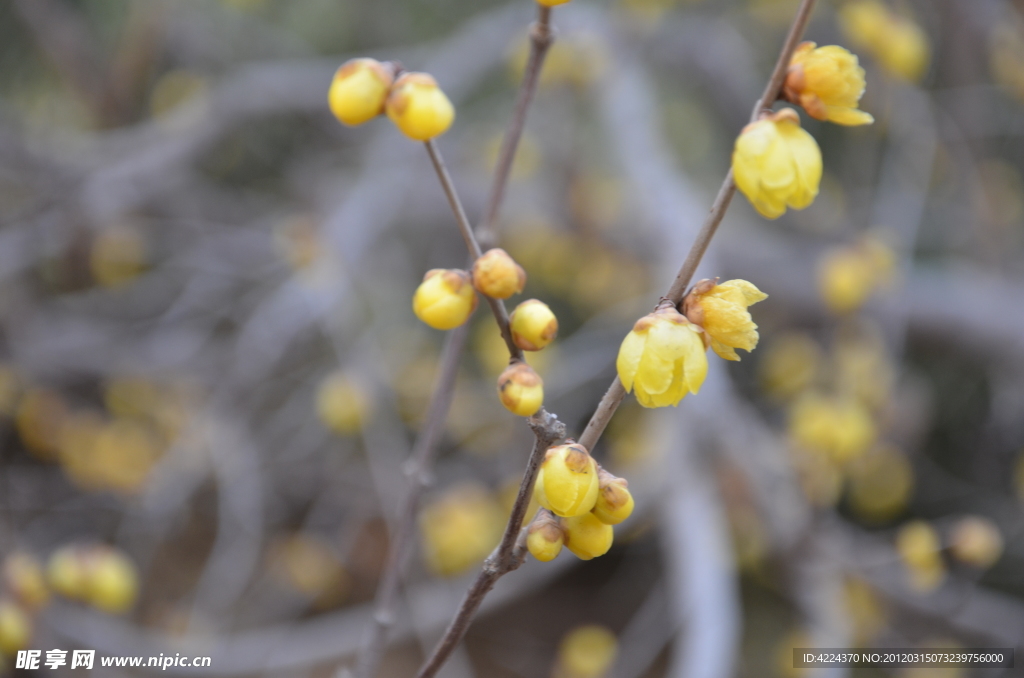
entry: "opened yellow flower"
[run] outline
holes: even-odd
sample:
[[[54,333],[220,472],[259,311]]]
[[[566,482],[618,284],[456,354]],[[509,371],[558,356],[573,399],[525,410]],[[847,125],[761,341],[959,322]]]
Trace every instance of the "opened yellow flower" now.
[[[442,134],[449,128],[455,118],[455,109],[433,77],[425,73],[409,72],[400,76],[395,82],[387,99],[385,108],[388,116],[405,135],[414,140],[426,141]]]
[[[538,472],[534,488],[534,495],[538,503],[556,515],[563,517],[570,517],[587,513],[593,509],[598,498],[599,482],[597,465],[584,446],[575,443],[569,443],[550,448],[547,452]]]
[[[787,101],[802,106],[812,118],[850,126],[870,124],[875,120],[871,115],[857,108],[865,89],[865,70],[859,65],[857,56],[841,47],[833,45],[818,48],[814,42],[803,42],[796,50],[790,63],[783,90],[784,97]]]
[[[810,205],[818,193],[822,170],[821,152],[815,139],[800,127],[798,114],[793,109],[784,109],[745,127],[737,139],[732,159],[735,183],[761,215],[773,220],[785,213],[787,207],[802,209]]]
[[[356,58],[348,61],[337,70],[329,88],[328,101],[332,113],[345,125],[354,126],[364,123],[383,112],[388,93],[394,79],[394,68],[389,64],[383,64],[373,59],[365,58]]]
[[[651,408],[677,405],[688,393],[697,393],[706,377],[707,369],[706,349],[699,327],[691,323],[669,303],[639,320],[621,344],[616,364],[619,377],[627,392],[634,391],[638,401],[642,406]]]
[[[702,327],[710,337],[711,348],[723,359],[735,361],[740,359],[735,350],[739,348],[749,352],[755,348],[759,339],[757,328],[748,310],[749,306],[765,299],[766,295],[750,282],[743,280],[732,280],[719,284],[714,280],[703,280],[695,285],[684,301],[684,312],[690,321]]]

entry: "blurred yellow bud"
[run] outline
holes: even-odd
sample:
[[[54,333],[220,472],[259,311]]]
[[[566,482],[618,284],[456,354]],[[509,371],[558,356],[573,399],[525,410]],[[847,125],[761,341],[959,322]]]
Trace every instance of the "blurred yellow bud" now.
[[[830,508],[836,506],[841,496],[843,484],[843,476],[842,471],[838,464],[829,456],[804,450],[797,449],[791,451],[794,458],[794,463],[798,471],[798,478],[802,490],[811,505],[818,508]]]
[[[52,460],[57,456],[59,445],[59,430],[67,415],[67,409],[61,396],[55,392],[43,389],[32,389],[27,392],[20,401],[15,416],[15,424],[21,439],[28,450],[41,459]]]
[[[499,541],[504,527],[505,517],[497,500],[486,488],[475,484],[464,484],[449,490],[440,498],[426,505],[420,515],[420,528],[424,546],[424,553],[428,566],[435,572],[443,576],[455,575],[482,561]]]
[[[614,536],[613,527],[600,521],[593,513],[588,512],[581,515],[563,518],[561,522],[565,535],[565,545],[575,555],[582,560],[588,560],[606,554],[612,545]]]
[[[930,60],[930,48],[927,36],[922,28],[909,17],[897,15],[878,0],[854,0],[844,5],[840,12],[840,24],[844,32],[852,42],[870,51],[884,69],[897,76],[910,81],[919,81],[926,71]]]
[[[124,226],[106,228],[99,232],[94,240],[90,254],[90,265],[93,276],[100,285],[112,288],[125,285],[143,272],[146,266],[146,244],[142,233],[136,228]]]
[[[98,609],[110,613],[124,613],[133,606],[138,593],[138,579],[135,566],[122,552],[109,547],[97,546],[88,553],[87,602]]]
[[[896,378],[895,367],[887,354],[884,342],[880,336],[868,335],[842,338],[836,343],[834,359],[834,369],[835,381],[839,392],[854,396],[867,406],[877,411],[884,407],[890,400]]]
[[[556,665],[552,678],[601,678],[609,673],[618,651],[618,643],[614,634],[606,627],[595,625],[588,625],[575,628],[566,635],[560,644]]]
[[[558,556],[564,544],[564,534],[558,520],[553,517],[549,511],[540,510],[528,529],[527,546],[530,553],[540,562],[549,562]]]
[[[553,7],[567,3],[571,0],[536,0],[538,4],[548,7]]]
[[[46,583],[42,566],[38,559],[28,553],[16,552],[8,556],[3,562],[3,580],[10,592],[26,607],[31,610],[36,610],[46,605],[50,597],[49,589]]]
[[[603,522],[610,525],[616,525],[627,519],[633,512],[635,503],[632,495],[628,489],[628,483],[625,479],[616,477],[603,469],[599,469],[599,489],[593,512],[596,517]]]
[[[493,248],[485,253],[474,262],[471,273],[472,280],[477,291],[493,298],[506,299],[522,291],[526,281],[526,274],[522,267],[518,265],[506,251],[500,248]]]
[[[140,491],[147,479],[154,465],[164,451],[161,444],[151,426],[141,421],[119,418],[103,426],[95,440],[95,446],[93,462],[105,488],[119,492],[131,494]]]
[[[759,366],[761,386],[772,396],[783,399],[788,399],[796,395],[813,383],[819,371],[822,361],[822,351],[817,342],[808,335],[800,333],[790,333],[777,337],[768,348]]]
[[[860,517],[871,522],[884,522],[894,518],[904,511],[912,495],[914,483],[913,471],[910,462],[902,452],[890,446],[881,446],[880,448],[854,461],[848,468],[848,498],[852,511]]]
[[[842,248],[828,253],[823,257],[819,266],[818,276],[820,292],[827,306],[836,313],[845,313],[855,311],[861,308],[876,287],[876,271],[871,262],[858,251],[847,248]]]
[[[432,328],[442,330],[450,330],[463,324],[476,308],[478,301],[468,273],[458,269],[432,269],[426,273],[423,281],[416,290],[413,300],[413,310],[417,317]]]
[[[848,577],[845,582],[844,591],[844,600],[847,613],[851,623],[852,638],[854,647],[863,647],[870,643],[885,626],[886,621],[884,608],[873,588],[862,579],[854,577]]]
[[[627,393],[634,390],[638,402],[646,408],[675,406],[689,393],[697,394],[706,376],[707,370],[706,348],[699,327],[691,323],[669,303],[637,321],[620,346],[616,364],[619,377]]]
[[[316,408],[320,419],[330,430],[342,435],[352,435],[359,432],[371,412],[371,401],[361,384],[343,371],[337,371],[326,377],[319,386],[316,397]]]
[[[798,114],[792,109],[781,110],[745,127],[736,141],[732,159],[732,166],[736,185],[761,215],[772,220],[785,213],[787,207],[802,209],[810,205],[818,193],[822,172],[822,158],[819,146],[813,137],[801,128]]]
[[[386,111],[388,116],[405,135],[416,141],[426,141],[442,134],[449,128],[455,118],[455,109],[433,77],[426,73],[408,72],[403,74],[396,80],[386,103]]]
[[[913,588],[923,592],[931,590],[940,584],[945,576],[945,569],[939,553],[941,547],[939,537],[934,528],[923,520],[914,520],[903,525],[899,530],[896,537],[896,549],[908,570]]]
[[[849,126],[871,124],[874,120],[871,115],[857,109],[866,86],[864,69],[859,65],[857,56],[841,47],[833,45],[818,48],[814,42],[805,42],[799,45],[792,58],[784,85],[783,96],[789,102],[802,106],[812,118]]]
[[[544,395],[542,378],[527,364],[522,362],[516,362],[505,369],[498,378],[498,395],[503,406],[513,413],[519,416],[530,417],[542,407]]]
[[[962,562],[980,569],[987,569],[997,562],[1002,555],[1004,544],[1000,530],[992,521],[987,518],[979,516],[970,516],[959,520],[953,527],[950,537],[950,550],[952,555]]]
[[[18,651],[26,648],[31,641],[32,633],[32,622],[28,615],[16,604],[12,601],[0,598],[0,653],[10,656],[16,655]]]
[[[714,280],[702,280],[693,287],[684,300],[684,313],[690,321],[702,327],[711,339],[711,348],[723,359],[735,361],[740,359],[735,350],[740,348],[749,352],[755,348],[759,339],[757,328],[750,315],[747,307],[767,298],[756,286],[744,280],[732,280],[719,284]]]
[[[74,600],[85,600],[88,594],[88,571],[84,547],[78,546],[64,546],[51,554],[47,567],[47,580],[51,588],[62,596]]]
[[[568,443],[548,449],[539,470],[534,487],[534,495],[539,505],[562,517],[578,516],[591,511],[595,506],[599,492],[598,466],[585,447],[576,443]]]
[[[339,601],[348,591],[350,579],[340,559],[325,541],[310,534],[294,534],[285,539],[277,548],[274,571],[286,584],[297,592],[309,598],[318,598]]]
[[[558,329],[558,321],[551,309],[545,303],[535,299],[530,299],[519,304],[510,316],[510,328],[514,343],[524,351],[537,351],[541,350],[551,343],[557,335]]]
[[[789,431],[794,441],[802,447],[828,456],[836,463],[843,464],[865,453],[875,443],[877,432],[873,419],[863,405],[854,400],[830,398],[814,393],[808,393],[797,401],[790,412]]]
[[[994,80],[1019,100],[1024,99],[1024,33],[1021,29],[1020,22],[1014,23],[1002,23],[994,27],[992,31],[989,53],[990,66]]]
[[[388,94],[394,81],[394,67],[369,58],[356,58],[346,62],[336,71],[328,92],[328,101],[331,111],[339,121],[346,125],[353,126],[365,123],[383,112]]]

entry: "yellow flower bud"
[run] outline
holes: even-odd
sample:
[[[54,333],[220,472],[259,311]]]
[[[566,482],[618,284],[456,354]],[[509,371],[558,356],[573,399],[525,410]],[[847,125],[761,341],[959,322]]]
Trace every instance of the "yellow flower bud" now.
[[[87,597],[88,575],[84,547],[74,546],[67,546],[59,549],[52,554],[49,560],[47,568],[47,580],[52,589],[64,597],[74,600],[83,600]]]
[[[90,252],[90,266],[93,276],[100,285],[112,288],[123,286],[141,274],[146,269],[146,244],[143,234],[136,228],[126,225],[105,228],[97,235]]]
[[[317,391],[316,402],[317,413],[322,422],[333,431],[342,435],[351,435],[359,432],[370,411],[371,404],[364,389],[346,373],[339,371],[328,376],[321,383]]]
[[[564,534],[558,520],[553,517],[549,511],[540,510],[528,529],[527,546],[529,551],[538,561],[549,562],[558,556],[564,544]]]
[[[613,527],[600,521],[593,513],[588,512],[583,514],[562,519],[561,523],[565,534],[565,545],[574,555],[583,560],[588,560],[606,554],[612,545],[614,536]]]
[[[27,647],[31,640],[32,632],[32,622],[28,615],[11,600],[0,600],[0,653],[12,656],[16,655],[18,651]]]
[[[530,299],[519,304],[510,316],[510,328],[514,343],[523,350],[530,351],[540,351],[552,342],[557,335],[558,329],[558,321],[551,309],[545,303],[535,299]]]
[[[526,363],[516,362],[505,369],[498,378],[498,393],[501,403],[510,411],[519,416],[529,417],[536,413],[542,406],[544,397],[543,382],[539,375]]]
[[[522,267],[518,265],[506,251],[500,248],[494,248],[485,253],[475,261],[471,272],[474,286],[481,293],[496,299],[506,299],[522,291],[526,281],[526,274]]]
[[[416,141],[426,141],[444,133],[453,122],[455,114],[454,108],[433,77],[425,73],[409,72],[402,75],[396,80],[386,103],[386,111],[388,116],[405,135]]]
[[[744,280],[732,280],[719,284],[714,280],[703,280],[695,285],[684,301],[684,313],[690,321],[702,327],[711,339],[711,348],[722,358],[734,361],[740,360],[734,349],[740,348],[749,352],[756,348],[759,338],[756,326],[746,308],[768,297],[755,286]]]
[[[417,317],[432,328],[442,330],[450,330],[463,324],[476,308],[478,301],[468,273],[457,269],[432,269],[426,273],[423,281],[416,290],[413,300],[413,309]]]
[[[556,668],[552,678],[601,678],[608,674],[617,655],[618,645],[615,635],[604,626],[588,625],[575,628],[566,635],[560,644]]]
[[[627,392],[634,391],[638,401],[642,406],[651,408],[677,405],[688,393],[697,393],[706,377],[707,369],[706,349],[699,327],[691,323],[670,304],[638,320],[620,346],[616,364],[619,377]]]
[[[534,487],[534,495],[539,505],[562,517],[571,517],[590,512],[595,506],[599,492],[599,481],[597,464],[584,447],[576,443],[569,443],[549,448],[540,467]]]
[[[625,479],[616,477],[603,469],[599,469],[599,489],[596,501],[592,512],[601,522],[611,525],[619,524],[628,518],[632,514],[634,507],[634,500],[628,488],[628,483]]]
[[[17,599],[29,609],[34,610],[44,607],[49,600],[50,594],[40,562],[32,555],[25,553],[13,553],[5,559],[3,569],[3,579],[8,588]]]
[[[800,127],[798,114],[793,109],[783,109],[745,127],[737,139],[732,158],[732,165],[736,184],[760,214],[769,219],[774,219],[785,213],[787,205],[794,209],[802,209],[810,205],[818,193],[822,170],[822,159],[820,149],[814,138]]]
[[[101,610],[112,613],[121,613],[126,611],[135,603],[138,587],[135,565],[120,551],[108,547],[98,546],[88,552],[87,602]]]
[[[548,7],[553,7],[567,3],[571,0],[537,0],[538,4]]]
[[[857,56],[841,47],[833,45],[818,48],[814,42],[803,42],[795,51],[789,67],[783,90],[783,97],[789,102],[802,106],[812,118],[826,120],[839,124],[851,126],[870,124],[874,121],[871,115],[857,109],[866,86],[864,69],[859,65]]]
[[[394,78],[394,68],[389,64],[383,64],[371,58],[358,58],[347,61],[336,71],[328,92],[328,100],[331,111],[342,124],[353,126],[365,123],[383,112]]]
[[[950,549],[953,556],[962,562],[980,569],[987,569],[997,562],[1002,554],[1004,545],[1002,536],[998,527],[989,519],[978,516],[969,516],[958,521],[953,527],[950,540]]]

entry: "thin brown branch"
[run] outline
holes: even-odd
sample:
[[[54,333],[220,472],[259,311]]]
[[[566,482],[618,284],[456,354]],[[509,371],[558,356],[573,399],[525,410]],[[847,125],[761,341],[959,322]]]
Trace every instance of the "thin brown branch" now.
[[[725,178],[710,211],[673,282],[664,297],[679,305],[693,276],[724,216],[736,191],[736,186],[731,168]],[[815,4],[815,0],[802,0],[788,35],[764,92],[754,108],[750,121],[756,121],[764,110],[770,107],[778,98],[786,72],[794,51],[801,40]],[[599,403],[579,440],[581,445],[592,451],[625,395],[625,390],[617,375]]]
[[[497,243],[496,230],[496,221],[505,193],[516,152],[524,128],[528,110],[536,91],[540,73],[547,53],[554,40],[554,35],[550,26],[551,8],[538,3],[538,18],[531,28],[530,36],[531,48],[516,101],[513,116],[504,137],[499,155],[483,220],[478,228],[479,239],[489,248]]]
[[[471,257],[475,259],[481,256],[482,252],[471,225],[468,219],[438,147],[434,140],[427,140],[425,145],[456,219],[461,233]],[[520,361],[524,360],[522,350],[514,343],[509,326],[509,316],[502,300],[485,296],[494,316],[510,354],[511,359]]]
[[[449,332],[446,339],[440,370],[427,413],[424,427],[416,439],[407,470],[410,481],[408,492],[404,498],[390,539],[388,558],[376,593],[374,615],[358,654],[354,671],[354,678],[371,678],[376,675],[383,652],[387,632],[394,623],[400,584],[414,538],[416,517],[422,493],[431,483],[431,472],[437,448],[454,394],[457,370],[469,332],[467,323]]]
[[[417,673],[417,678],[431,678],[435,675],[461,641],[482,601],[500,577],[516,569],[525,561],[525,549],[521,538],[523,530],[522,524],[540,464],[548,447],[565,436],[565,427],[557,418],[542,410],[528,420],[535,435],[535,441],[519,492],[500,544],[486,560],[480,573],[467,592],[455,616],[433,652]]]

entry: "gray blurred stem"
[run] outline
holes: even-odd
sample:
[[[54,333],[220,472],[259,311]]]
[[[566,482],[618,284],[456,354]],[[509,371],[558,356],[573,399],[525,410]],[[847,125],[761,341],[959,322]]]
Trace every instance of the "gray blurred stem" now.
[[[707,217],[674,281],[664,297],[677,305],[681,302],[693,276],[724,216],[736,191],[733,173],[731,168],[726,176]],[[791,28],[764,92],[754,108],[751,118],[752,123],[777,100],[793,53],[802,38],[816,0],[802,0]],[[599,403],[579,440],[581,444],[589,450],[593,449],[624,397],[625,390],[617,375]]]
[[[376,674],[383,652],[387,631],[394,623],[400,584],[413,541],[418,507],[423,492],[432,482],[431,471],[439,442],[454,394],[458,366],[468,335],[468,322],[452,331],[447,336],[439,375],[428,410],[425,427],[416,439],[407,470],[410,481],[409,488],[399,512],[394,533],[391,537],[388,557],[383,575],[376,594],[374,615],[357,658],[354,675],[358,678],[370,678]]]
[[[437,673],[463,638],[479,606],[501,576],[516,569],[524,562],[526,549],[524,543],[525,530],[522,526],[540,464],[548,448],[565,435],[564,425],[553,416],[542,410],[528,420],[536,438],[516,500],[500,544],[485,561],[481,572],[467,592],[455,616],[433,652],[417,674],[417,678],[431,678]]]

